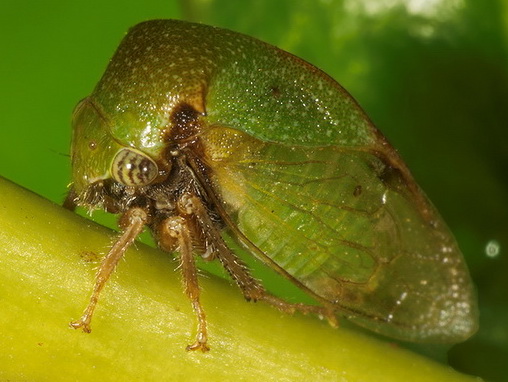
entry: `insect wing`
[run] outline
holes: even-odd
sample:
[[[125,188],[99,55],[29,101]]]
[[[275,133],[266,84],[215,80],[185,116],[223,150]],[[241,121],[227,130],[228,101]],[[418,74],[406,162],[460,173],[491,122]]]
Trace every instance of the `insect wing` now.
[[[376,152],[338,146],[308,147],[265,142],[233,129],[217,126],[208,130],[202,137],[207,149],[208,165],[213,169],[215,185],[225,205],[226,219],[237,239],[249,248],[251,252],[318,299],[331,302],[337,311],[363,326],[380,333],[405,340],[455,342],[467,338],[476,328],[476,308],[470,278],[461,254],[453,237],[435,210],[411,179],[406,179],[398,169],[390,166]]]

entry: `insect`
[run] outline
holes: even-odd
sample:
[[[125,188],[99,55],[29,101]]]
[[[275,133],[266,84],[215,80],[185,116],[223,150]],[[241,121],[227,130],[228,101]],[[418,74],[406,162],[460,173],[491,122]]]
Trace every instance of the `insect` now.
[[[417,185],[403,161],[354,100],[338,83],[314,66],[282,50],[242,34],[209,26],[173,20],[153,20],[136,25],[125,36],[92,94],[79,103],[73,114],[72,163],[74,179],[64,206],[73,209],[79,206],[119,214],[120,235],[100,265],[90,302],[80,319],[70,324],[89,333],[91,320],[100,293],[122,255],[146,226],[150,229],[160,249],[178,254],[186,293],[198,319],[196,339],[186,349],[208,351],[207,322],[200,298],[195,256],[220,262],[249,301],[264,301],[286,312],[316,313],[335,325],[339,315],[373,331],[402,340],[430,342],[457,342],[467,339],[477,328],[477,304],[470,277],[457,243],[433,206]],[[318,305],[292,304],[269,293],[225,242],[225,237],[236,241],[248,252],[308,293]]]

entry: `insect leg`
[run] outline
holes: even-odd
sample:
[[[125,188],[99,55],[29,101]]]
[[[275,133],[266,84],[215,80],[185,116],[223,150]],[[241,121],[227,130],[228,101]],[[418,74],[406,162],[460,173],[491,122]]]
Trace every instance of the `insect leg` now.
[[[89,303],[80,319],[70,323],[70,326],[76,329],[80,328],[87,333],[91,332],[90,322],[101,292],[114,269],[125,252],[128,248],[142,231],[148,219],[147,214],[142,208],[132,208],[121,217],[119,225],[124,229],[122,234],[114,244],[102,262],[96,276],[93,292]]]
[[[196,337],[196,341],[192,344],[187,346],[186,350],[200,350],[204,352],[208,351],[207,340],[207,326],[205,313],[200,303],[200,294],[197,271],[193,255],[193,250],[191,234],[188,223],[184,217],[178,216],[174,216],[166,219],[162,222],[162,236],[168,235],[174,240],[176,240],[176,248],[180,254],[181,267],[185,291],[191,301],[193,308],[198,320],[198,329]],[[162,247],[169,248],[171,239],[166,238],[165,242]]]
[[[75,210],[77,206],[76,201],[76,193],[73,187],[69,190],[69,191],[63,203],[63,207],[71,211],[73,211]]]
[[[273,295],[266,291],[259,281],[252,277],[248,268],[227,246],[223,241],[221,245],[218,246],[219,250],[217,256],[224,267],[235,281],[248,301],[264,301],[272,305],[281,311],[292,314],[298,311],[304,314],[312,313],[327,319],[331,326],[336,327],[338,326],[337,318],[332,308],[328,308],[324,306],[311,305],[300,303],[290,303],[280,298]]]
[[[287,313],[292,314],[296,311],[306,314],[312,313],[322,317],[326,317],[331,326],[336,327],[338,326],[337,318],[332,307],[309,305],[301,303],[290,303],[267,292],[260,282],[251,275],[247,266],[229,248],[222,238],[219,231],[210,219],[207,211],[198,196],[187,193],[181,196],[178,206],[182,214],[186,214],[190,217],[195,219],[206,237],[206,241],[209,246],[213,247],[214,254],[237,284],[248,301],[265,301],[282,311]]]

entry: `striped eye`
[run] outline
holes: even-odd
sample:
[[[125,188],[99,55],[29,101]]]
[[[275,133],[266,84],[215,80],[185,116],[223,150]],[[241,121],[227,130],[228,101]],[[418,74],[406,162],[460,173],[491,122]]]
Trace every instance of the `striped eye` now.
[[[151,183],[158,176],[158,168],[156,163],[150,158],[144,154],[136,150],[129,148],[122,148],[116,155],[112,163],[111,172],[113,179],[127,186],[145,186]]]

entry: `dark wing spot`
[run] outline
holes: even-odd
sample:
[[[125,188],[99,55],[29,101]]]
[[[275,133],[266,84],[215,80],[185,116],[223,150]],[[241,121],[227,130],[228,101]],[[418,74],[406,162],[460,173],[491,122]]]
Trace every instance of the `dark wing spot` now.
[[[403,194],[407,191],[407,183],[403,172],[397,167],[392,164],[389,159],[379,155],[376,155],[376,157],[371,159],[368,164],[378,178],[385,186],[387,188]]]
[[[436,218],[428,201],[415,182],[406,166],[401,161],[398,157],[391,161],[390,158],[381,158],[380,156],[378,163],[373,168],[379,178],[387,188],[403,196],[412,202],[424,220],[432,227],[436,227]]]
[[[385,184],[387,188],[397,191],[403,194],[407,188],[407,186],[404,177],[400,169],[391,166],[387,164],[378,172],[378,178]]]

